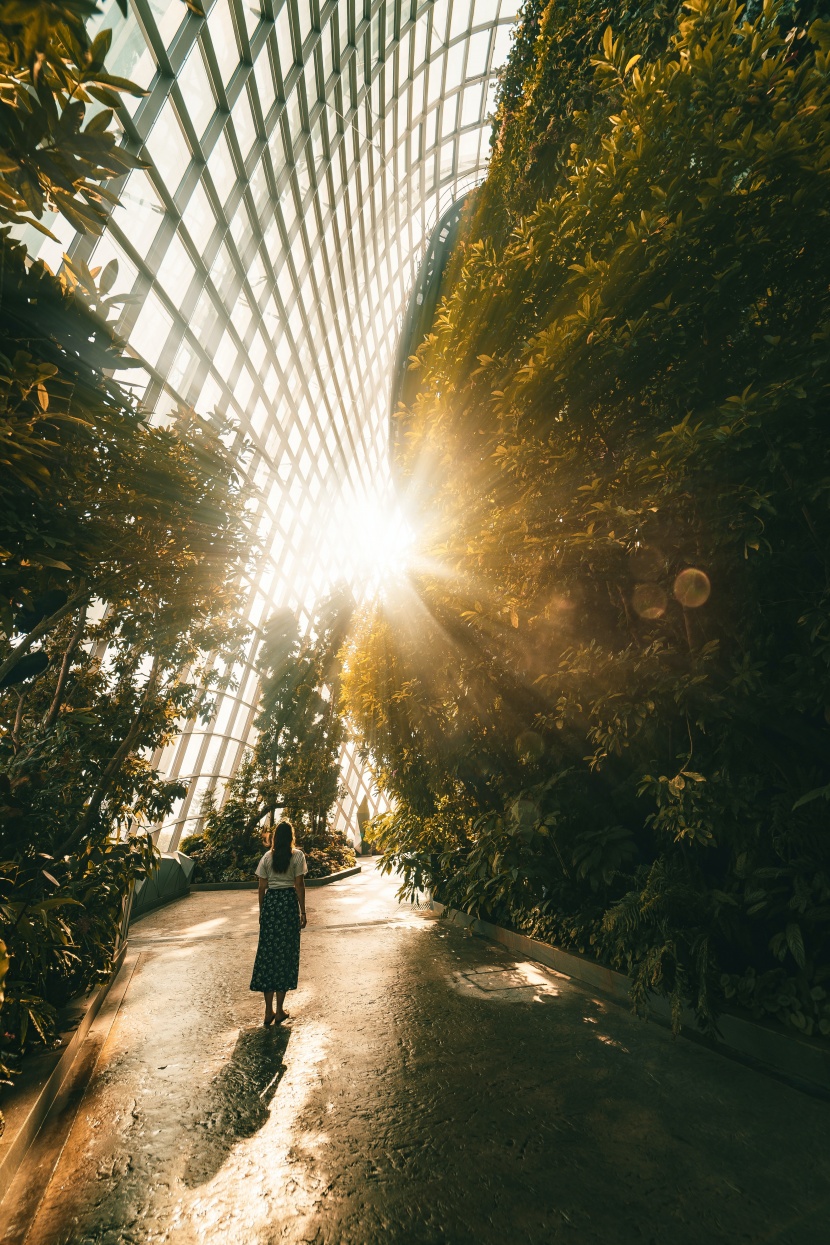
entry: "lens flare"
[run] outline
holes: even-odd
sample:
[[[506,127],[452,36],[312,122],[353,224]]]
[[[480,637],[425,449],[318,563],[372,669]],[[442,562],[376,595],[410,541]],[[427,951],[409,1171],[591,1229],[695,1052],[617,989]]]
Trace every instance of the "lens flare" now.
[[[697,568],[689,567],[680,572],[674,581],[674,594],[679,603],[685,608],[698,608],[707,602],[711,593],[711,583],[706,573]]]
[[[658,584],[650,583],[639,583],[634,588],[632,595],[632,605],[637,614],[644,619],[653,620],[662,617],[665,613],[667,602],[666,592]]]
[[[645,581],[651,582],[659,580],[666,572],[666,561],[665,556],[658,547],[647,545],[638,545],[630,551],[628,557],[629,563],[633,576],[641,583]]]

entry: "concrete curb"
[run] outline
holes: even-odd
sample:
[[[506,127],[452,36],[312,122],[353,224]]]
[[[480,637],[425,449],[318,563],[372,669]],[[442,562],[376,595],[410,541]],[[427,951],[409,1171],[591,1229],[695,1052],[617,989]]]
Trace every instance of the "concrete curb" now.
[[[177,902],[189,894],[190,888],[179,894],[166,898],[141,912],[130,920],[130,928],[132,931],[133,926],[150,916],[156,913],[161,909]]]
[[[681,1035],[771,1074],[801,1090],[825,1098],[830,1098],[830,1050],[818,1043],[732,1013],[723,1013],[718,1020],[720,1036],[710,1040],[698,1032],[694,1011],[683,1008]],[[432,910],[452,922],[577,981],[625,1006],[630,1006],[629,993],[632,983],[627,976],[581,956],[447,907],[434,899],[430,901]],[[668,1000],[654,995],[650,1002],[650,1016],[663,1024],[671,1024],[671,1009]]]
[[[189,888],[189,892],[227,890],[258,890],[258,881],[238,881],[236,882],[201,883],[191,884]],[[353,867],[330,874],[323,877],[306,880],[306,888],[313,888],[329,884],[354,875],[361,872],[361,865]]]
[[[332,883],[363,872],[361,865],[357,865],[331,874],[320,878],[311,879],[306,882],[306,887],[316,887],[328,885]]]
[[[258,886],[258,882],[244,881],[238,881],[234,882],[202,883],[191,884],[188,889],[188,894],[196,892],[206,891],[247,890],[256,890]]]
[[[112,987],[123,970],[123,980],[119,984],[125,990],[139,957],[138,952],[128,956],[126,942],[119,952],[108,980],[66,1010],[58,1048],[37,1054],[26,1061],[21,1077],[3,1095],[2,1107],[7,1125],[0,1141],[0,1202],[5,1196],[31,1145],[59,1098],[86,1037]]]

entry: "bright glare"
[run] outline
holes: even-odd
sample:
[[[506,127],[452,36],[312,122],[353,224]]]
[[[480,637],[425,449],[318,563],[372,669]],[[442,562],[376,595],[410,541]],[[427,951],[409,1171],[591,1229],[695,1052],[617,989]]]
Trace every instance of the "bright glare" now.
[[[414,548],[414,530],[395,497],[382,498],[375,495],[350,508],[342,528],[336,534],[337,547],[342,550],[345,570],[347,565],[357,595],[373,596],[383,592],[407,571]]]

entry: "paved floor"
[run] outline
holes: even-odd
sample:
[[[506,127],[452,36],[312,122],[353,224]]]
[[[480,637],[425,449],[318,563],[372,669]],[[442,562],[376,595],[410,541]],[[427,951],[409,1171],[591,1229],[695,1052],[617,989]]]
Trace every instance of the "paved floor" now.
[[[256,934],[256,896],[250,892],[199,893],[146,918],[134,927],[133,947],[141,953],[63,1152],[26,1239],[27,1245],[314,1243],[318,1245],[505,1245],[558,1242],[586,1245],[704,1245],[721,1242],[827,1245],[830,1202],[830,1106],[648,1025],[550,972],[394,900],[394,887],[370,866],[362,875],[309,893],[309,926],[303,937],[300,989],[291,997],[292,1025],[277,1031],[260,1027],[261,999],[248,991]]]

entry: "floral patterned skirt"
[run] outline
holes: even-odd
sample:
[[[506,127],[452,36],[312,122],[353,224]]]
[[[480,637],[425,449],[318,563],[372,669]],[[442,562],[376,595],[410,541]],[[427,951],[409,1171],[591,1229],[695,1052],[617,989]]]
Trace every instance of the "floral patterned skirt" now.
[[[268,889],[264,897],[260,917],[260,933],[250,989],[257,992],[283,992],[297,988],[300,951],[300,922],[299,903],[294,887]]]

